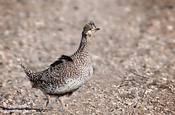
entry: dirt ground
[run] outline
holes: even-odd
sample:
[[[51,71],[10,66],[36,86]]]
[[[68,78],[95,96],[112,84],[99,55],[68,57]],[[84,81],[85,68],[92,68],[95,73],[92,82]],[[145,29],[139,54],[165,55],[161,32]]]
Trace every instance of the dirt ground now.
[[[175,0],[86,0],[7,0],[0,0],[0,114],[9,114],[16,115],[20,114],[49,115],[135,115],[175,115]],[[28,110],[31,108],[43,108],[45,103],[45,95],[40,91],[32,88],[24,73],[16,61],[16,57],[20,57],[26,65],[30,67],[33,71],[38,71],[46,68],[62,54],[68,55],[73,53],[78,47],[80,40],[82,28],[89,20],[93,20],[101,30],[97,33],[91,41],[91,48],[90,50],[94,64],[95,71],[92,79],[79,90],[69,97],[63,97],[67,109],[63,112],[59,111],[61,106],[53,97],[48,108],[53,108],[45,111],[35,110]],[[18,109],[23,107],[23,111]],[[15,110],[7,110],[9,108]]]

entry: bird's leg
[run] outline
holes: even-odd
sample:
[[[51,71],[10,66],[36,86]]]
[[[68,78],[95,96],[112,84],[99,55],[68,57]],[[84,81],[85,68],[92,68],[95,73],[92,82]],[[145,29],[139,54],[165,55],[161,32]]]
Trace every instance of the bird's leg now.
[[[46,102],[45,107],[47,107],[49,103],[50,97],[49,95],[46,95]]]
[[[69,92],[68,94],[67,92],[67,97],[70,97],[73,93],[74,92]]]
[[[63,102],[59,96],[56,98],[57,102],[58,100],[61,105],[61,110],[63,113],[64,110],[64,106]]]
[[[73,94],[73,92],[77,91],[79,88],[76,89],[70,92],[68,92],[66,96],[69,97]]]

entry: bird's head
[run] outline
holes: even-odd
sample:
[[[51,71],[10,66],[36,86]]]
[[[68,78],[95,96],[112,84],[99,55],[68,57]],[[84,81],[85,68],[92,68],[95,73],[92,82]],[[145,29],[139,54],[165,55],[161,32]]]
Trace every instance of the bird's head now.
[[[85,25],[83,29],[82,35],[85,36],[91,37],[93,33],[94,33],[99,30],[101,29],[99,28],[97,28],[94,23],[94,22],[91,21]]]

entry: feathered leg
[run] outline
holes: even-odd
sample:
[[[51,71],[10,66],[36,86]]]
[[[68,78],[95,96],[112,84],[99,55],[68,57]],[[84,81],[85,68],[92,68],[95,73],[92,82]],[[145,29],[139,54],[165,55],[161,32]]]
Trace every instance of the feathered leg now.
[[[64,112],[65,110],[64,103],[62,99],[58,96],[57,99],[56,97],[57,102],[58,100],[61,106],[61,111]]]
[[[45,107],[47,107],[50,101],[50,96],[48,95],[46,95],[46,102]]]

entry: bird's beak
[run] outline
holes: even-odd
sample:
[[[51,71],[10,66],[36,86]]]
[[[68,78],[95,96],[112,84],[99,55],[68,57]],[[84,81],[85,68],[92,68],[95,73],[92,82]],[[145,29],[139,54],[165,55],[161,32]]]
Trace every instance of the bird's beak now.
[[[100,30],[100,28],[95,28],[96,31]]]
[[[96,28],[92,30],[95,32],[97,31],[100,30],[100,28]]]

